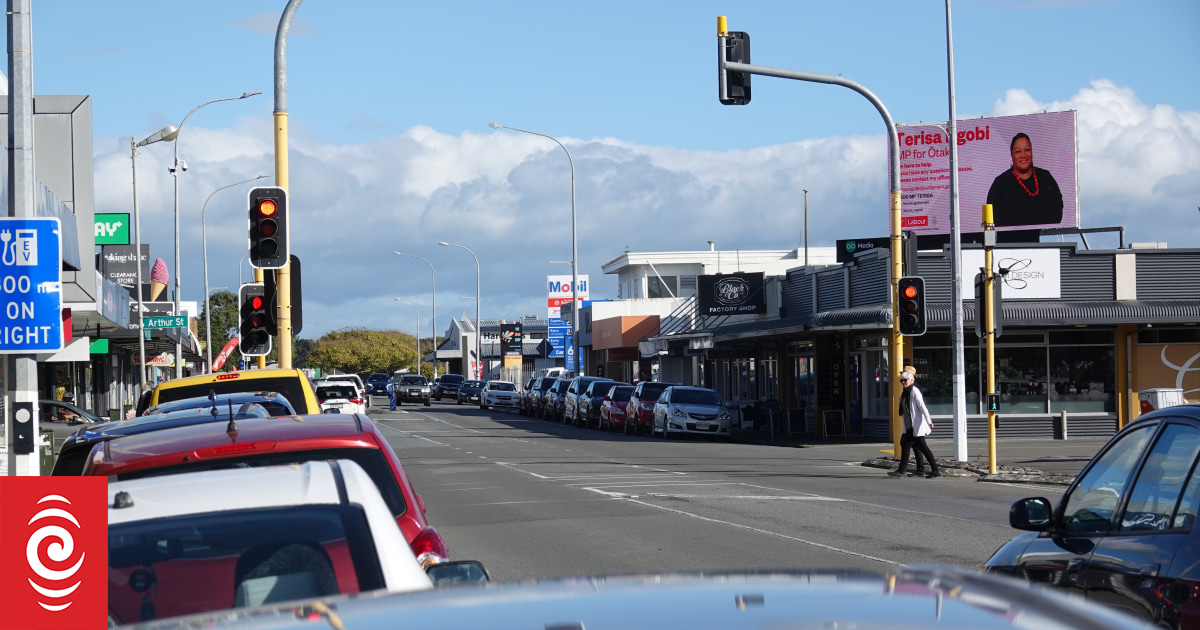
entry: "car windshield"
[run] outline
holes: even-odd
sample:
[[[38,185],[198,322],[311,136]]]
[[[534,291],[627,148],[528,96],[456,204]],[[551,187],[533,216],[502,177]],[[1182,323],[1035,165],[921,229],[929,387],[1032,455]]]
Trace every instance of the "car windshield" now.
[[[118,626],[215,610],[264,605],[272,602],[375,590],[386,586],[362,507],[354,505],[312,505],[307,506],[211,512],[109,525],[108,611]]]
[[[424,385],[428,383],[427,377],[416,375],[410,375],[408,376],[404,376],[400,379],[402,384],[411,385]]]
[[[442,376],[440,382],[444,384],[460,384],[464,381],[464,376],[448,374]]]
[[[485,384],[481,381],[473,380],[469,380],[462,383],[462,387],[467,389],[474,388],[482,388]]]
[[[514,384],[509,382],[493,382],[488,385],[489,390],[494,391],[516,391],[516,388]]]
[[[349,385],[329,385],[318,387],[316,394],[317,398],[321,400],[338,399],[348,399],[357,397],[357,393],[354,387]]]
[[[634,388],[618,387],[611,392],[611,400],[619,402],[626,402],[630,400]]]
[[[677,389],[672,392],[671,399],[671,403],[682,404],[687,404],[717,406],[721,405],[721,400],[719,396],[715,391],[707,390],[685,389]]]
[[[668,383],[654,383],[648,382],[641,385],[641,391],[640,398],[647,400],[657,399],[666,388],[670,386]]]
[[[367,382],[371,383],[378,382],[387,382],[391,378],[384,374],[373,374],[368,377]]]

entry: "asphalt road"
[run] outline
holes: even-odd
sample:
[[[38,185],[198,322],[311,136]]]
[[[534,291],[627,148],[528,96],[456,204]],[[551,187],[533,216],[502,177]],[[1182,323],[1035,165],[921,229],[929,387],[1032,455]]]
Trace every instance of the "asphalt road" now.
[[[403,406],[395,412],[373,408],[370,414],[385,432],[427,508],[428,519],[447,541],[452,558],[481,560],[497,581],[589,574],[613,574],[683,570],[877,568],[900,564],[936,563],[978,568],[997,547],[1017,533],[1006,524],[1009,505],[1022,496],[1044,496],[1056,502],[1065,488],[975,482],[972,478],[891,479],[880,469],[861,466],[865,453],[878,452],[878,445],[819,446],[801,449],[688,440],[669,440],[608,434],[525,417],[512,413],[435,402],[432,407]],[[1075,447],[1083,455],[1093,446]]]

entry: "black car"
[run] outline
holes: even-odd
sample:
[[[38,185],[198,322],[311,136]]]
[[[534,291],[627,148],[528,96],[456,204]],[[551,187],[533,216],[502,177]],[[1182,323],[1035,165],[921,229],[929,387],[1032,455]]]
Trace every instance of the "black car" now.
[[[1041,496],[1014,502],[1008,515],[1012,527],[1030,532],[1018,536],[996,551],[985,565],[987,572],[1018,576],[1035,583],[1060,588],[1093,602],[1111,605],[1168,629],[1200,628],[1200,527],[1195,526],[1200,502],[1200,404],[1166,408],[1143,415],[1123,428],[1093,457],[1056,506]]]
[[[486,381],[476,380],[466,380],[461,383],[458,389],[456,396],[456,404],[479,404],[482,389],[486,385]]]
[[[365,383],[368,399],[368,407],[372,397],[383,397],[390,398],[394,390],[394,384],[392,379],[389,375],[381,373],[375,373],[368,376]]]
[[[530,377],[525,383],[520,395],[520,402],[518,411],[520,415],[530,415],[531,401],[535,383],[540,379],[537,377]]]
[[[550,420],[561,421],[565,422],[564,411],[564,404],[567,391],[572,381],[570,378],[557,378],[550,388],[543,395],[543,418]]]
[[[571,381],[563,400],[563,422],[573,424],[577,426],[586,426],[586,408],[581,400],[588,388],[596,381],[612,382],[611,379],[600,377],[577,376]]]
[[[443,397],[450,398],[457,400],[458,392],[465,379],[462,375],[452,374],[445,374],[440,377],[435,388],[432,393],[433,399],[440,401]]]
[[[605,394],[613,387],[619,383],[606,379],[602,379],[591,382],[577,400],[578,415],[582,417],[584,427],[590,428],[594,424],[596,428],[600,428],[600,410]]]
[[[544,417],[544,405],[547,393],[557,380],[556,377],[545,376],[538,379],[535,383],[531,392],[529,416],[537,417]]]

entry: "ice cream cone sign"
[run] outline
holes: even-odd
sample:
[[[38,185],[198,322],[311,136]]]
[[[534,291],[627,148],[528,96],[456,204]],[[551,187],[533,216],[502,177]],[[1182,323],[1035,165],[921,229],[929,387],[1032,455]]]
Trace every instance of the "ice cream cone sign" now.
[[[150,301],[157,301],[159,297],[163,292],[167,285],[169,279],[166,264],[164,260],[157,257],[150,273],[151,287]]]

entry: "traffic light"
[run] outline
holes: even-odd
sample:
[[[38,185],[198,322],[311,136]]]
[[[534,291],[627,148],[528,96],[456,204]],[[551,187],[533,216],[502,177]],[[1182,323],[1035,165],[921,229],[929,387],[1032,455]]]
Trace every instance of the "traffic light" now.
[[[277,269],[286,265],[289,258],[288,229],[287,219],[288,213],[286,191],[279,187],[255,187],[248,192],[249,208],[249,256],[252,267],[263,269]]]
[[[919,336],[926,333],[926,317],[924,283],[923,278],[918,276],[907,276],[899,279],[898,286],[898,298],[899,328],[900,333],[907,336]]]
[[[981,268],[981,273],[975,275],[975,298],[974,305],[976,317],[975,330],[977,337],[983,338],[986,333],[985,314],[987,309],[983,297],[985,281],[982,273],[985,269]],[[993,311],[993,325],[995,338],[1001,336],[1003,327],[1002,306],[1003,299],[1002,292],[1003,281],[1001,276],[996,276],[993,281],[993,293],[992,297]]]
[[[239,349],[243,356],[264,356],[269,354],[271,349],[271,337],[267,329],[268,323],[268,306],[263,283],[248,283],[241,286],[239,292]]]
[[[741,105],[748,104],[751,99],[751,73],[726,71],[726,87],[719,96],[721,104],[730,105]],[[750,64],[750,39],[747,32],[727,32],[723,39],[723,49],[720,53],[726,62]]]

